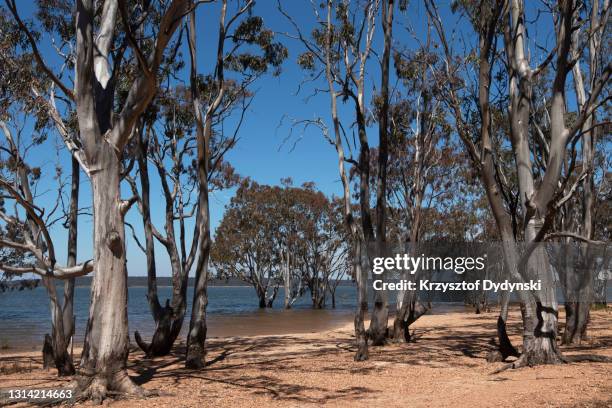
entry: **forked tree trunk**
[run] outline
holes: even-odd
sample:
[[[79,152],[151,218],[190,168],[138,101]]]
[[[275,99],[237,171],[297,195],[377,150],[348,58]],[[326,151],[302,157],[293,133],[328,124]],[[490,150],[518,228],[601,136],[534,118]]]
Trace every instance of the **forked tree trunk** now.
[[[49,365],[49,361],[53,361],[59,376],[68,376],[75,373],[74,365],[71,356],[68,352],[70,334],[66,334],[64,326],[64,314],[65,310],[59,300],[56,285],[56,281],[50,277],[43,277],[42,281],[47,291],[49,297],[52,329],[51,335],[45,335],[43,349],[43,359],[45,367]],[[20,171],[22,189],[29,202],[33,202],[33,196],[29,186],[29,182],[25,173]],[[72,220],[70,226],[72,233],[76,234],[76,212],[74,199],[75,189],[75,180],[73,175],[71,201],[71,218],[73,208],[75,220],[73,225]],[[30,222],[30,227],[33,232],[33,236],[37,236],[38,228],[36,222]],[[69,306],[72,307],[72,297],[73,293],[69,292],[64,294],[69,297]],[[78,196],[78,169],[77,167],[76,193]],[[66,288],[71,289],[68,283]],[[73,257],[72,261],[74,265],[75,260]],[[75,284],[72,283],[72,290]],[[72,328],[72,320],[70,326]]]
[[[173,278],[172,283],[173,290],[171,303],[167,299],[164,308],[160,304],[157,291],[156,268],[153,230],[150,212],[150,188],[147,157],[148,143],[142,136],[142,127],[139,131],[139,151],[138,161],[141,185],[141,208],[145,241],[145,249],[147,261],[147,300],[156,325],[150,344],[145,342],[138,331],[134,332],[135,341],[148,357],[161,356],[169,354],[181,330],[186,310],[187,284],[187,278],[186,267],[179,258],[175,243],[174,224],[174,201],[165,191],[166,213],[166,240],[164,244],[169,255]],[[159,177],[166,177],[162,172]],[[163,179],[161,184],[166,188]],[[197,240],[197,236],[194,236],[193,240]]]
[[[509,302],[509,294],[505,291],[501,293],[500,308],[500,313],[497,322],[497,326],[498,346],[496,350],[488,354],[487,361],[494,362],[504,361],[509,357],[518,357],[519,353],[512,344],[508,336],[506,327],[507,325]]]
[[[324,51],[325,67],[325,74],[330,96],[330,104],[334,133],[334,145],[337,153],[339,174],[342,182],[343,190],[343,212],[346,229],[351,238],[352,272],[357,285],[357,302],[354,320],[355,338],[357,350],[354,356],[354,361],[364,361],[368,359],[368,341],[364,320],[368,309],[367,290],[367,271],[362,266],[362,248],[364,244],[364,239],[362,234],[358,229],[352,214],[350,186],[345,166],[345,156],[337,107],[337,100],[338,94],[335,89],[334,78],[332,71],[332,40],[333,36],[332,19],[333,1],[327,0],[327,26]],[[360,141],[362,145],[362,155],[368,153],[369,148],[365,149],[363,143],[365,138],[365,147],[367,147],[367,139],[365,137],[363,124],[360,120]],[[371,225],[369,221],[369,213],[365,212],[366,219],[362,219],[362,224],[370,229],[365,228],[363,233],[371,236]],[[357,107],[357,117],[361,118],[361,111]],[[363,194],[364,183],[360,182],[360,189]],[[364,186],[367,190],[367,181]],[[363,163],[363,157],[359,158]],[[363,173],[359,177],[364,178]]]
[[[431,304],[425,304],[418,300],[417,292],[408,290],[404,292],[403,300],[394,320],[393,330],[389,337],[395,342],[411,342],[411,337],[408,327],[431,309]]]
[[[59,376],[69,376],[75,373],[73,362],[68,350],[63,328],[62,313],[62,309],[59,303],[55,286],[55,281],[51,278],[43,278],[44,285],[46,286],[50,299],[52,323],[52,330],[51,335],[45,335],[43,350],[43,360],[46,366],[49,366],[49,361],[53,361],[55,367],[57,368]]]
[[[595,292],[588,244],[581,244],[581,261],[585,266],[583,271],[587,276],[572,279],[567,291],[572,291],[573,301],[567,302],[567,296],[565,305],[566,315],[566,324],[563,339],[563,344],[579,344],[586,336],[590,306]],[[582,141],[583,171],[588,171],[583,186],[582,235],[588,239],[593,239],[593,222],[595,198],[593,161],[595,141],[597,134],[592,126],[596,121],[595,111],[585,119],[581,131],[583,132]],[[598,57],[601,52],[601,41],[605,24],[600,24],[599,1],[593,1],[591,7],[589,38],[589,81],[590,89],[594,88],[599,64]],[[578,106],[582,110],[587,102],[587,95],[584,84],[584,80],[580,66],[580,61],[577,61],[572,68],[574,84]],[[577,48],[578,41],[574,41],[572,49],[572,57],[577,58],[580,52]],[[605,0],[603,7],[606,13],[609,5]],[[574,35],[578,35],[577,31]]]
[[[527,293],[522,300],[521,310],[523,323],[523,348],[518,365],[556,364],[564,362],[556,341],[558,329],[558,307],[556,299],[556,287],[554,283],[550,263],[544,247],[540,244],[532,253],[526,265],[527,273],[522,275],[530,279],[541,280],[541,290],[536,293]],[[525,235],[527,241],[531,243],[538,232],[539,223],[537,219],[532,219],[528,224]]]
[[[118,26],[117,19],[119,10],[126,21],[130,18],[123,2],[106,0],[101,8],[96,8],[92,0],[79,0],[76,6],[76,48],[74,90],[81,145],[87,164],[82,164],[90,176],[93,196],[94,254],[94,274],[91,291],[91,302],[78,379],[83,397],[101,401],[109,392],[142,395],[146,392],[128,377],[126,368],[129,346],[127,308],[127,280],[125,234],[123,217],[131,202],[122,202],[120,196],[121,156],[139,118],[149,105],[157,90],[157,74],[166,47],[187,11],[189,4],[188,0],[171,0],[161,15],[153,49],[146,58],[137,51],[139,72],[134,77],[121,110],[114,114],[115,90],[115,75],[109,57],[115,45],[114,36]],[[131,48],[137,48],[132,33],[128,37]]]
[[[72,354],[67,351],[73,340],[75,319],[74,312],[74,298],[75,278],[70,278],[64,282],[63,303],[61,309],[61,316],[56,317],[62,320],[62,330],[64,338],[63,342],[54,344],[56,359],[56,367],[60,376],[69,375],[73,375],[75,371]],[[80,169],[78,161],[74,158],[71,159],[71,189],[70,204],[68,217],[68,246],[67,267],[76,266],[77,251],[78,215],[79,181],[80,183]],[[58,324],[54,322],[53,326],[57,328]],[[59,349],[64,347],[64,351]]]
[[[507,8],[507,0],[498,0],[494,3],[481,2],[481,8],[477,11],[480,18],[478,30],[479,38],[479,63],[478,102],[480,110],[481,124],[480,129],[481,147],[480,152],[466,128],[468,128],[463,116],[461,103],[457,94],[451,89],[449,95],[453,115],[457,123],[458,133],[470,158],[473,168],[478,171],[500,235],[504,261],[508,273],[516,279],[518,273],[516,269],[518,262],[518,255],[512,227],[512,221],[504,206],[503,198],[503,187],[496,176],[496,171],[493,159],[494,151],[491,139],[491,126],[490,93],[492,62],[496,56],[493,50],[493,43],[498,31],[498,23],[503,10]],[[507,337],[506,326],[508,307],[507,301],[502,300],[502,310],[499,317],[497,330],[499,339],[498,349],[489,354],[488,361],[500,361],[511,355],[518,354]],[[446,58],[446,75],[453,76],[449,68],[452,64],[452,54],[434,1],[429,0],[425,4],[428,13],[442,42]]]

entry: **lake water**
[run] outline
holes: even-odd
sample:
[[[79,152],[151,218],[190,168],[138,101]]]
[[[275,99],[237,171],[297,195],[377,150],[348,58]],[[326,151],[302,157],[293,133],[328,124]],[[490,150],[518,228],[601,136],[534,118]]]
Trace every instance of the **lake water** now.
[[[283,290],[279,290],[273,309],[258,309],[258,300],[252,287],[240,286],[215,286],[208,289],[209,301],[207,311],[208,337],[280,334],[316,331],[331,329],[352,320],[354,308],[355,290],[354,286],[338,286],[336,293],[336,309],[312,310],[308,292],[295,303],[292,310],[283,310]],[[0,349],[7,351],[40,349],[45,333],[50,333],[50,315],[48,298],[45,288],[41,287],[31,290],[0,292]],[[128,287],[128,316],[131,340],[136,329],[148,340],[154,329],[154,324],[146,298],[147,287]],[[88,316],[90,287],[76,287],[74,300],[76,321],[75,345],[81,345]],[[165,303],[165,299],[171,297],[171,287],[159,287],[158,292],[161,304]],[[188,309],[183,327],[182,336],[186,331],[189,323],[190,307],[193,292],[191,287],[188,294]]]

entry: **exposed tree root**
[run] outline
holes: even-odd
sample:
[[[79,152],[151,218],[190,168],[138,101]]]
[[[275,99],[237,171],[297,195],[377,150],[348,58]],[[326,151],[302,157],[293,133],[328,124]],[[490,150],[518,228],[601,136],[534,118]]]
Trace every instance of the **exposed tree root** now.
[[[497,374],[510,369],[517,369],[525,367],[531,367],[539,365],[551,365],[568,363],[585,361],[600,362],[612,362],[612,360],[607,357],[594,355],[572,356],[564,356],[559,353],[555,353],[544,357],[531,353],[531,355],[527,354],[523,354],[515,361],[509,364],[507,364],[492,372],[492,375]]]
[[[138,331],[134,331],[134,337],[137,344],[147,357],[149,356],[149,352],[151,345],[145,342]]]
[[[368,360],[369,356],[367,345],[364,347],[360,345],[354,357],[354,361],[364,361]]]
[[[559,360],[541,364],[541,365],[547,364],[559,364],[568,363],[589,362],[612,363],[612,358],[605,356],[595,355],[591,354],[589,355],[559,356]],[[516,369],[528,366],[540,365],[540,364],[529,364],[528,359],[521,356],[520,358],[513,362],[509,364],[505,365],[498,369],[492,372],[491,375],[498,374],[504,371],[511,369]]]
[[[121,370],[110,379],[100,374],[91,377],[80,375],[73,387],[76,391],[77,396],[76,400],[80,402],[90,400],[97,404],[101,404],[107,398],[119,399],[128,398],[145,398],[150,396],[159,395],[154,391],[149,391],[134,383],[128,375],[126,370]]]

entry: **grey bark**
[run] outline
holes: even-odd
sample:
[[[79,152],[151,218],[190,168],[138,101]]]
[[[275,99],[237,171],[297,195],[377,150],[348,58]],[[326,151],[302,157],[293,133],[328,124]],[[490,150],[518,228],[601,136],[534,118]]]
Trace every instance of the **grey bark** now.
[[[338,95],[335,89],[332,68],[331,52],[333,34],[331,20],[331,15],[333,7],[332,1],[328,0],[327,7],[327,24],[325,54],[325,71],[330,95],[331,111],[334,133],[334,144],[338,157],[338,166],[343,188],[343,209],[347,231],[351,238],[352,248],[352,262],[353,276],[357,285],[357,308],[354,320],[355,334],[357,350],[354,357],[354,361],[363,361],[369,358],[367,336],[364,320],[368,309],[367,292],[367,271],[362,266],[363,235],[359,231],[352,214],[350,186],[345,167],[345,156],[337,108],[337,99]]]
[[[113,35],[117,21],[117,14],[120,8],[126,20],[124,5],[117,1],[107,0],[104,4],[99,22],[99,28],[94,41],[94,5],[92,0],[78,0],[76,10],[76,35],[75,96],[80,137],[91,180],[93,197],[94,257],[95,272],[92,284],[90,309],[79,373],[79,382],[84,396],[98,401],[106,397],[109,391],[131,394],[143,395],[144,391],[128,377],[126,369],[129,343],[127,317],[127,278],[125,244],[124,216],[130,205],[120,198],[121,155],[139,117],[149,104],[157,89],[156,76],[164,51],[174,32],[180,24],[188,6],[188,0],[172,0],[161,17],[154,48],[146,59],[135,42],[130,44],[138,60],[140,72],[130,87],[124,106],[118,114],[113,114],[114,88],[114,79],[110,69],[109,54],[113,44]]]
[[[72,157],[71,164],[72,168],[71,183],[71,190],[69,214],[68,233],[68,248],[67,267],[76,267],[78,243],[78,215],[79,195],[80,173],[80,165],[76,159]],[[74,296],[75,278],[70,278],[64,284],[63,321],[66,339],[66,343],[71,342],[74,335],[75,328],[74,303]]]
[[[187,341],[186,368],[198,369],[205,366],[205,343],[207,330],[206,321],[206,309],[208,302],[207,290],[208,270],[211,244],[208,187],[208,182],[210,151],[210,140],[212,132],[212,117],[222,100],[224,92],[223,55],[223,47],[225,39],[225,18],[227,7],[227,1],[223,0],[219,25],[219,35],[217,51],[216,74],[215,80],[219,90],[213,102],[209,105],[203,119],[199,92],[197,85],[196,31],[195,12],[191,12],[189,22],[189,44],[191,63],[191,89],[196,120],[197,142],[197,169],[199,190],[198,207],[199,234],[200,238],[198,259],[196,263],[196,274],[191,317]]]
[[[2,213],[3,220],[10,222],[17,222],[17,226],[23,229],[24,243],[12,242],[4,239],[0,239],[0,246],[7,246],[28,251],[34,255],[37,261],[37,266],[29,267],[12,267],[8,265],[2,265],[2,269],[8,272],[20,274],[30,272],[39,274],[46,289],[49,298],[52,330],[51,335],[45,335],[43,346],[43,358],[45,366],[49,366],[52,360],[60,377],[74,374],[74,367],[71,357],[68,353],[68,338],[65,334],[64,327],[64,309],[58,297],[55,278],[58,274],[54,246],[45,222],[35,210],[34,196],[30,187],[30,181],[27,168],[18,146],[5,122],[0,121],[0,125],[8,144],[8,151],[15,163],[15,179],[12,183],[0,177],[0,184],[26,213],[25,222],[19,222],[16,217],[7,217]],[[64,268],[64,273],[71,268]],[[73,189],[74,187],[74,173],[73,175]],[[71,201],[75,198],[71,196]]]
[[[162,237],[158,231],[154,231],[150,211],[150,187],[147,155],[149,144],[148,138],[143,136],[144,123],[137,131],[139,151],[137,159],[139,167],[141,189],[140,204],[140,209],[143,221],[145,240],[145,251],[147,262],[147,272],[148,280],[147,299],[156,327],[150,343],[146,343],[137,331],[133,334],[137,343],[148,357],[168,355],[181,330],[186,309],[187,277],[190,268],[189,259],[179,259],[174,230],[174,197],[166,180],[165,168],[159,163],[158,168],[165,200],[165,226],[166,236]],[[163,308],[160,303],[157,291],[155,253],[154,240],[156,234],[169,255],[172,272],[173,282],[172,300],[167,299]],[[198,235],[194,234],[194,242],[198,240]],[[183,237],[184,231],[180,231]]]
[[[500,235],[505,269],[509,271],[516,268],[519,261],[512,224],[511,215],[506,212],[503,203],[504,197],[503,186],[498,182],[497,171],[493,159],[494,152],[491,137],[490,93],[492,60],[495,55],[493,48],[493,42],[499,22],[501,16],[508,7],[506,0],[498,0],[490,3],[483,2],[478,12],[480,19],[478,23],[479,39],[479,65],[478,102],[481,120],[480,131],[481,146],[480,150],[473,142],[461,112],[461,104],[456,93],[451,89],[449,93],[449,100],[453,115],[458,125],[458,134],[464,145],[473,168],[477,171],[481,180]],[[502,296],[500,315],[497,322],[497,331],[498,339],[497,350],[491,352],[487,358],[491,361],[502,361],[511,356],[518,356],[518,352],[512,345],[507,335],[506,326],[508,315],[508,296]],[[425,4],[442,43],[447,62],[447,74],[451,75],[448,67],[452,57],[449,45],[446,40],[442,24],[434,2],[430,1]]]
[[[379,141],[378,164],[377,196],[376,205],[376,243],[378,255],[383,257],[386,250],[386,206],[387,184],[388,142],[389,96],[389,71],[392,37],[394,6],[394,0],[384,0],[382,6],[382,15],[384,42],[384,47],[381,64],[381,94],[382,104],[379,115]],[[374,306],[372,312],[369,333],[373,345],[384,345],[388,336],[388,319],[389,309],[387,292],[384,290],[375,292]],[[369,178],[362,174],[361,181],[369,182]],[[368,162],[360,164],[369,166],[369,158]],[[369,195],[366,195],[364,198],[369,200]]]
[[[580,344],[586,336],[592,297],[594,293],[592,270],[592,265],[589,265],[589,247],[588,243],[582,243],[580,253],[581,263],[584,267],[582,271],[583,276],[568,276],[566,283],[566,298],[570,297],[575,301],[566,301],[565,305],[566,315],[566,324],[562,339],[564,344]],[[588,239],[593,239],[593,218],[595,203],[594,170],[594,148],[596,140],[596,131],[593,125],[596,121],[595,112],[584,119],[584,123],[581,128],[582,138],[582,153],[583,173],[587,173],[583,183],[581,235]],[[600,17],[600,0],[591,2],[591,9],[588,34],[589,38],[589,70],[588,81],[590,90],[595,87],[601,52],[601,41],[605,24],[599,25],[602,19],[608,20],[610,4],[608,0],[603,1]],[[585,87],[585,79],[580,67],[580,52],[577,41],[573,41],[572,57],[578,59],[572,69],[575,90],[578,107],[583,110],[587,101],[587,95]],[[580,31],[576,30],[573,36],[578,37]],[[574,267],[569,272],[577,273]]]

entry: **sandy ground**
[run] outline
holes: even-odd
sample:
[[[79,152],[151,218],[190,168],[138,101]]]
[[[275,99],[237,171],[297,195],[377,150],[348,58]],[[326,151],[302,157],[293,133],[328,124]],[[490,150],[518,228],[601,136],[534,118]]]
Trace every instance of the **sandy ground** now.
[[[501,406],[524,407],[612,407],[612,363],[577,363],[505,371],[499,374],[491,374],[504,363],[488,364],[485,359],[495,332],[496,314],[492,312],[479,315],[460,313],[424,316],[414,325],[415,343],[370,348],[370,361],[357,363],[353,361],[352,327],[350,323],[331,331],[294,335],[243,337],[213,339],[209,342],[208,367],[201,371],[189,371],[182,367],[183,346],[179,345],[174,355],[147,361],[141,352],[130,353],[130,372],[134,380],[148,390],[159,390],[160,396],[143,399],[104,401],[108,405],[119,407],[294,407],[325,405],[343,407],[496,407]],[[58,380],[54,371],[43,370],[37,353],[0,355],[0,388],[67,386],[69,380]],[[563,347],[565,355],[599,354],[612,357],[612,312],[611,308],[593,312],[589,341],[579,347]],[[513,313],[510,322],[510,333],[514,344],[520,344],[518,313]]]

